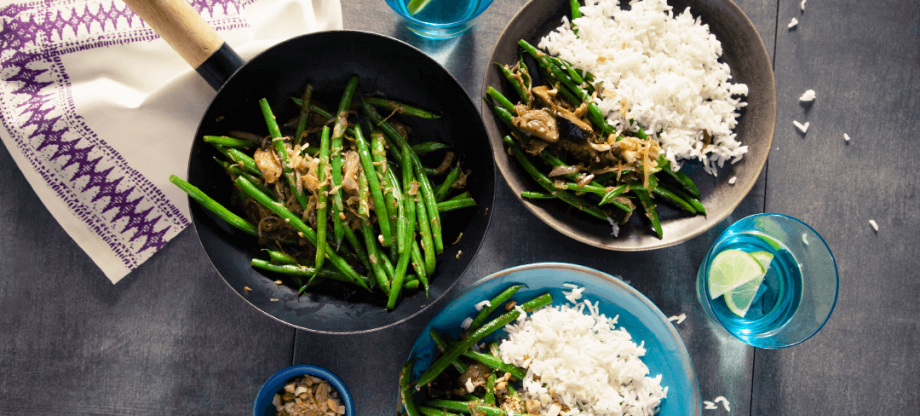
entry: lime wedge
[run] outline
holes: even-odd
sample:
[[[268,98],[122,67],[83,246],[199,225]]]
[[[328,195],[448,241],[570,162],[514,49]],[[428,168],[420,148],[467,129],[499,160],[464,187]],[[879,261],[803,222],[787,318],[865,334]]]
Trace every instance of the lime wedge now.
[[[741,250],[731,249],[723,251],[716,256],[710,266],[708,276],[708,284],[711,299],[714,299],[754,279],[762,279],[765,273],[764,269],[756,258]]]
[[[727,308],[740,317],[744,317],[751,305],[764,279],[765,273],[756,278],[751,280],[726,293],[724,298]],[[774,256],[770,252],[760,251],[751,253],[751,257],[755,258],[764,269],[766,273]]]
[[[407,10],[410,15],[414,15],[420,12],[429,4],[431,0],[411,0],[407,5]]]

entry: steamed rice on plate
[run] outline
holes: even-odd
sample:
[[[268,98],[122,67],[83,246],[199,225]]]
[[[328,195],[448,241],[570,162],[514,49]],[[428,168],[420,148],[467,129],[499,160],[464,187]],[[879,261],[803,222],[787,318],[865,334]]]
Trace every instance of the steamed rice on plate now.
[[[509,335],[500,345],[501,357],[504,362],[528,369],[521,393],[528,413],[544,415],[589,415],[602,416],[625,415],[654,415],[667,395],[667,387],[663,387],[661,374],[649,378],[649,369],[640,358],[646,354],[643,340],[636,344],[624,327],[616,328],[617,316],[609,318],[599,312],[597,305],[588,301],[578,302],[581,288],[573,287],[567,298],[571,304],[544,308],[506,328]]]
[[[635,132],[639,126],[658,140],[673,169],[678,169],[682,160],[699,160],[708,174],[716,175],[716,166],[722,167],[725,161],[738,162],[747,151],[747,147],[736,141],[732,130],[736,127],[740,109],[747,104],[740,99],[749,92],[745,84],[732,84],[729,66],[719,61],[722,51],[721,43],[698,18],[693,18],[688,9],[676,12],[663,0],[632,1],[621,10],[617,0],[586,0],[581,9],[582,16],[571,22],[564,17],[561,26],[540,40],[538,47],[591,73],[604,88],[595,101],[619,136],[626,131]]]

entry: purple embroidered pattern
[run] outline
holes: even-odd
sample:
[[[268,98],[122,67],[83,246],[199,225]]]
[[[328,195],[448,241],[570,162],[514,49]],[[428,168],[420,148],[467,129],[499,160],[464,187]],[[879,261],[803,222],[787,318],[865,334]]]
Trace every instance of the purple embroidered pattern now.
[[[72,52],[154,39],[156,35],[129,9],[119,0],[91,2],[45,0],[14,4],[0,8],[0,120],[32,167],[77,217],[103,241],[130,271],[163,247],[190,222],[168,201],[164,193],[137,171],[131,168],[123,157],[90,129],[76,110],[70,80],[60,57]],[[239,10],[242,5],[232,0],[195,1],[191,4],[199,11],[211,16]],[[247,26],[235,17],[216,27],[224,29]]]

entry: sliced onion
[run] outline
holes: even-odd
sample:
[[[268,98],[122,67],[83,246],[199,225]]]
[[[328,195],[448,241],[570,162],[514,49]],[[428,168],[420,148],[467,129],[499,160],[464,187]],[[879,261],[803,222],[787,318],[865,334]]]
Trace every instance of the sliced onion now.
[[[548,175],[550,178],[569,174],[579,173],[579,167],[572,165],[567,166],[563,165],[554,167]]]

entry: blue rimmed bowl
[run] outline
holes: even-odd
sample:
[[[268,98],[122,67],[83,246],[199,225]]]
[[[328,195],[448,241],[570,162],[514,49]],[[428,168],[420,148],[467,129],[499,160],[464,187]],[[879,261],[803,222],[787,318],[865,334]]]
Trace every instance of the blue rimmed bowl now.
[[[274,396],[282,390],[285,384],[305,375],[310,375],[327,381],[338,393],[340,398],[346,409],[345,416],[354,416],[355,414],[353,399],[345,384],[335,374],[328,370],[318,366],[301,364],[287,367],[277,372],[266,381],[261,388],[256,398],[253,410],[253,416],[272,416],[276,415],[275,409],[272,403]]]
[[[662,375],[661,385],[668,387],[667,398],[662,401],[658,416],[698,416],[703,413],[697,379],[688,353],[679,335],[663,313],[647,298],[635,289],[611,275],[586,267],[563,263],[538,263],[506,269],[481,279],[451,301],[430,321],[414,344],[408,359],[418,358],[413,370],[412,380],[416,380],[436,359],[436,348],[429,335],[430,329],[449,334],[455,339],[460,335],[462,320],[476,315],[476,303],[493,298],[509,286],[517,284],[526,285],[511,298],[519,304],[545,293],[550,293],[553,298],[553,305],[561,305],[567,302],[562,292],[571,290],[563,284],[570,283],[585,288],[582,299],[598,303],[599,311],[609,317],[618,316],[617,326],[625,328],[637,344],[644,341],[647,352],[642,359],[649,369],[649,376]],[[486,338],[488,342],[505,337],[506,333],[502,329]],[[490,319],[504,311],[500,308]]]

